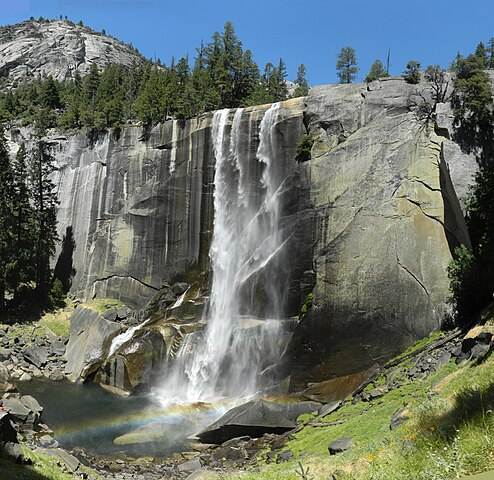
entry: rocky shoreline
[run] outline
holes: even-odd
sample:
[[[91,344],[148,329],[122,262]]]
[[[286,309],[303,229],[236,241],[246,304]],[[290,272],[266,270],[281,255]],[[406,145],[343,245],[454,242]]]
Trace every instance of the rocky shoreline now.
[[[209,476],[228,472],[257,469],[260,463],[280,463],[293,459],[294,455],[285,445],[307,424],[315,427],[328,425],[326,417],[348,402],[367,402],[372,409],[372,402],[392,390],[411,382],[422,381],[454,358],[456,362],[479,361],[493,350],[494,326],[475,326],[467,333],[456,330],[425,344],[421,347],[390,362],[382,368],[372,368],[358,374],[315,384],[303,391],[284,398],[284,404],[260,400],[237,406],[198,435],[200,441],[191,441],[188,445],[190,449],[165,459],[95,458],[80,448],[69,451],[64,450],[52,436],[53,432],[43,421],[43,409],[33,396],[19,394],[14,382],[43,377],[52,381],[64,380],[66,337],[37,332],[36,345],[32,345],[32,335],[36,329],[18,329],[14,326],[0,330],[0,404],[0,441],[5,452],[16,462],[26,461],[21,448],[21,444],[40,454],[56,457],[61,469],[80,478],[102,478],[118,480],[205,479]],[[344,438],[328,445],[329,454],[335,454],[352,446],[351,438]],[[394,428],[407,419],[406,408],[390,418],[390,428]],[[300,414],[310,414],[309,419],[300,420]],[[284,432],[272,433],[283,424]],[[97,473],[90,473],[80,465],[88,467]],[[29,338],[22,336],[21,332],[30,334]]]

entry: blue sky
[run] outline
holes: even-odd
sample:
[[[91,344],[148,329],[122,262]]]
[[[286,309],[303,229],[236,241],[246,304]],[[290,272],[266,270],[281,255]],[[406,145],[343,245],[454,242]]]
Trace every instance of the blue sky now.
[[[172,55],[178,58],[188,53],[192,57],[201,40],[209,41],[214,31],[221,31],[225,22],[231,19],[245,48],[253,51],[256,60],[262,70],[267,61],[277,63],[280,57],[284,57],[290,79],[294,79],[298,64],[303,63],[307,66],[309,83],[313,85],[336,82],[335,62],[337,54],[343,46],[349,45],[356,49],[360,70],[359,81],[365,77],[372,62],[377,58],[385,61],[389,47],[391,51],[391,74],[401,74],[408,59],[416,59],[424,66],[437,63],[446,68],[459,50],[463,54],[471,53],[479,41],[487,42],[494,34],[494,0],[417,0],[411,1],[365,0],[341,1],[327,0],[55,0],[0,0],[0,25],[11,24],[33,17],[58,18],[61,13],[76,22],[80,20],[96,30],[105,29],[107,33],[134,45],[148,58],[159,57],[167,64]]]

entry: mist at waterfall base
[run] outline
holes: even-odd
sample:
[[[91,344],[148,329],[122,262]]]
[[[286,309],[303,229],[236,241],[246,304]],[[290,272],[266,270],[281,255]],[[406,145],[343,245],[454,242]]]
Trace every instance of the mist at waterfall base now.
[[[136,457],[148,456],[164,458],[176,452],[186,450],[187,437],[195,433],[215,419],[221,412],[212,409],[188,408],[163,409],[150,395],[139,395],[128,397],[123,397],[108,393],[95,384],[72,384],[66,381],[56,382],[45,379],[34,379],[28,382],[18,382],[17,387],[22,394],[33,395],[43,408],[42,421],[50,426],[54,431],[53,436],[63,448],[71,450],[81,448],[87,453],[96,457]],[[113,440],[151,422],[160,426],[167,434],[155,441],[150,441],[147,437],[144,442],[125,445],[114,445]]]
[[[213,402],[226,398],[236,403],[255,397],[269,384],[269,369],[280,360],[289,340],[290,320],[282,320],[284,297],[284,285],[274,280],[281,277],[284,247],[289,238],[280,225],[281,205],[285,176],[283,165],[275,157],[277,139],[275,129],[281,105],[276,102],[265,112],[259,127],[259,143],[255,159],[245,144],[245,133],[241,127],[244,109],[216,111],[213,117],[212,139],[215,162],[214,189],[214,225],[210,254],[212,277],[209,305],[204,319],[206,330],[187,335],[176,358],[172,358],[164,372],[161,386],[157,392],[164,405],[176,403]],[[249,136],[255,133],[253,125],[249,125]]]

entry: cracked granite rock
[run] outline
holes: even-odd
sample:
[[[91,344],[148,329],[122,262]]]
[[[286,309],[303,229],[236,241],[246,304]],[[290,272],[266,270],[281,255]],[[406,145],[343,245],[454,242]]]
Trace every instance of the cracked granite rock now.
[[[299,371],[292,376],[293,385],[308,375],[321,380],[332,375],[349,374],[386,359],[438,327],[447,311],[448,286],[447,269],[454,247],[461,243],[470,244],[461,209],[449,173],[450,166],[461,160],[458,151],[452,159],[444,155],[445,129],[435,129],[434,120],[428,123],[420,116],[416,107],[421,95],[427,97],[428,88],[426,83],[411,87],[398,77],[368,85],[332,86],[314,87],[307,99],[306,118],[315,141],[310,168],[310,193],[316,215],[315,243],[313,256],[316,279],[314,306],[295,332],[292,358]]]
[[[96,63],[100,68],[112,63],[130,66],[134,63],[140,64],[146,62],[145,58],[129,46],[118,40],[84,26],[76,25],[67,21],[41,21],[30,20],[11,26],[0,27],[0,79],[4,79],[7,85],[12,85],[16,82],[23,82],[51,75],[55,80],[63,81],[72,79],[76,69],[83,76],[88,73],[92,63]]]

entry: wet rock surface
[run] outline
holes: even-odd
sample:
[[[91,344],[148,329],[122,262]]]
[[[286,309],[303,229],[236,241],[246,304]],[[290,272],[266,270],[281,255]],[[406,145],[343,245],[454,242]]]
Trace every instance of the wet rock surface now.
[[[290,420],[280,405],[262,400],[252,401],[234,408],[225,413],[222,417],[202,431],[196,435],[202,442],[219,444],[236,437],[247,435],[254,437],[259,437],[266,433],[282,433],[293,429],[297,425],[291,420]]]
[[[81,382],[100,367],[107,355],[112,341],[122,330],[121,325],[115,322],[111,322],[103,318],[98,312],[78,305],[70,320],[71,324],[69,342],[68,342],[65,355],[67,359],[65,367],[65,373],[68,379],[73,382]]]

